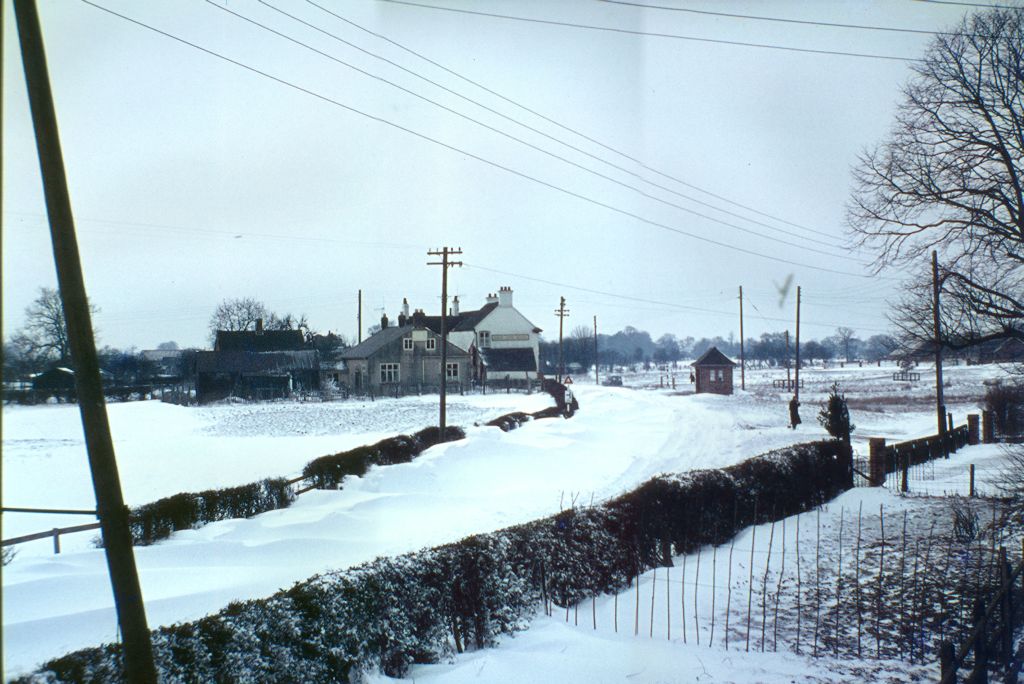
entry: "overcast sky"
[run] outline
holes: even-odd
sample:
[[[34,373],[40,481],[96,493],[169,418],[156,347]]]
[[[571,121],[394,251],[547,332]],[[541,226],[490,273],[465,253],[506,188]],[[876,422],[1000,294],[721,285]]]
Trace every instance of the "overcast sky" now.
[[[432,313],[440,310],[440,268],[427,265],[429,249],[461,246],[465,267],[450,270],[449,290],[466,308],[479,308],[488,293],[510,285],[518,309],[556,339],[559,296],[568,300],[567,330],[582,325],[610,333],[630,324],[658,335],[738,335],[738,286],[744,286],[746,336],[795,327],[795,285],[803,287],[802,338],[822,338],[845,324],[864,337],[889,330],[886,302],[899,285],[898,274],[870,277],[871,254],[849,250],[843,213],[858,152],[884,139],[910,65],[932,40],[928,34],[767,21],[581,0],[558,2],[421,0],[435,9],[371,0],[95,0],[100,5],[195,45],[188,45],[77,0],[40,0],[40,11],[83,262],[101,345],[148,348],[172,339],[182,346],[207,344],[210,313],[225,298],[253,296],[278,313],[307,314],[314,329],[356,335],[357,291],[363,290],[364,329],[386,312],[394,319],[403,299]],[[23,311],[41,287],[56,285],[12,8],[3,2],[3,320],[5,337],[23,324]],[[805,21],[932,31],[952,28],[969,7],[929,2],[689,2],[650,0],[662,6]],[[903,59],[827,54],[645,35],[653,33]],[[531,22],[441,10],[438,6],[542,20]],[[549,22],[617,28],[604,31]],[[792,274],[785,300],[778,290]]]

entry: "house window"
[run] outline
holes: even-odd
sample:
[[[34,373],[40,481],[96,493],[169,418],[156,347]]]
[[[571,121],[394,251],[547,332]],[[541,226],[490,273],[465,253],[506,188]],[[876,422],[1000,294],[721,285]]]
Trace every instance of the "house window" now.
[[[436,346],[437,340],[432,338],[426,340],[426,349],[429,351],[435,350],[437,345]]]
[[[454,380],[458,380],[459,376],[459,364],[456,362],[452,363],[446,363],[446,377],[448,381]]]
[[[408,351],[413,350],[414,344],[412,337],[404,337],[403,340],[403,350]]]
[[[489,331],[478,331],[479,345],[480,348],[490,348],[491,344],[490,334]]]
[[[380,363],[380,381],[382,384],[387,383],[398,383],[400,380],[400,363]]]

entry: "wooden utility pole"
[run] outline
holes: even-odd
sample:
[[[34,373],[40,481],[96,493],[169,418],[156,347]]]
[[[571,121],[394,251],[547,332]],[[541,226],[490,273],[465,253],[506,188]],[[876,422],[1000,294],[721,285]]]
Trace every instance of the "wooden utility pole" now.
[[[785,342],[786,350],[785,361],[787,376],[786,378],[787,382],[787,386],[791,381],[791,366],[790,362],[791,356],[791,351],[789,337],[789,333],[788,328],[785,332]]]
[[[739,305],[740,323],[739,327],[740,331],[741,383],[741,389],[745,390],[745,358],[744,335],[743,310],[743,295],[742,286],[739,286]]]
[[[595,366],[595,384],[599,386],[599,368],[598,345],[597,318],[596,314],[593,318],[594,334],[594,344]]]
[[[936,404],[938,432],[947,455],[948,455],[946,420],[946,411],[944,403],[944,398],[942,364],[942,350],[940,312],[940,286],[938,272],[937,251],[933,250],[932,257],[933,291],[933,328],[935,360],[936,386]]]
[[[563,326],[564,318],[568,316],[569,312],[565,307],[565,299],[563,295],[560,299],[560,307],[555,311],[555,315],[559,317],[559,363],[558,382],[562,382],[564,373],[563,352]]]
[[[357,344],[362,342],[362,291],[360,288],[358,291],[357,327],[358,325],[357,336]]]
[[[461,248],[453,249],[444,246],[441,250],[428,251],[428,256],[441,256],[442,260],[438,262],[428,262],[428,265],[442,265],[441,350],[440,384],[439,436],[441,441],[445,440],[446,422],[446,397],[447,375],[447,317],[448,313],[447,306],[447,274],[450,267],[463,265],[461,261],[449,261],[450,256],[463,254]]]
[[[38,13],[34,0],[15,0],[14,7],[42,177],[58,281],[74,369],[76,388],[104,548],[124,650],[124,680],[130,682],[156,683],[157,678],[141,589],[132,548],[128,511],[123,498],[106,410],[93,331],[76,236]]]
[[[801,290],[800,286],[797,287],[796,308],[796,328],[795,351],[795,367],[794,390],[794,396],[799,406],[800,370],[800,316]]]

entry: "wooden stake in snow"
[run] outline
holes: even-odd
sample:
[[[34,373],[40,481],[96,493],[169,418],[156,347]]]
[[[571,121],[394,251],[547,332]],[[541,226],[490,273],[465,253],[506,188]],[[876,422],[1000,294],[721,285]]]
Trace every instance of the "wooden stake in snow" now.
[[[876,648],[876,657],[881,660],[881,610],[882,606],[885,550],[884,506],[880,504],[879,522],[880,524],[880,543],[879,562],[878,585],[875,606]]]
[[[657,573],[657,567],[653,568],[652,581],[651,603],[650,622],[650,638],[653,638],[654,615]]]
[[[617,633],[617,626],[618,592],[616,592],[614,596],[613,614],[614,624],[614,632]]]
[[[836,593],[836,609],[835,636],[834,655],[838,656],[839,641],[840,635],[839,631],[840,627],[841,600],[842,578],[842,542],[844,519],[844,508],[841,507],[839,534],[838,543],[838,551],[837,555],[838,559]]]
[[[700,638],[698,612],[698,602],[699,576],[701,560],[701,547],[698,546],[696,571],[695,572],[694,601],[694,618],[696,642],[698,646],[700,643]]]
[[[767,605],[767,587],[770,571],[770,564],[773,544],[775,523],[773,511],[773,518],[770,529],[769,549],[766,558],[765,571],[762,586],[762,623],[760,649],[762,653],[765,649],[766,629]]]
[[[857,528],[857,534],[855,550],[855,600],[857,616],[857,654],[860,658],[862,654],[861,648],[862,646],[862,629],[863,617],[861,605],[861,587],[860,564],[860,555],[862,523],[862,517],[863,501],[861,501],[858,509]]]
[[[757,500],[755,497],[754,508],[754,515],[753,524],[751,528],[752,535],[748,584],[748,604],[746,628],[746,651],[749,652],[751,618],[754,556],[756,535],[757,513]]]
[[[687,643],[687,633],[686,622],[687,620],[685,608],[685,587],[686,571],[687,555],[684,554],[682,558],[682,570],[681,589],[680,593],[681,597],[681,618],[682,632],[684,644]]]
[[[729,647],[729,632],[731,608],[731,599],[732,587],[731,576],[733,564],[733,553],[735,545],[736,534],[734,534],[730,544],[727,575],[727,602],[725,614],[725,647],[727,651]]]
[[[711,607],[711,625],[708,646],[711,647],[713,643],[715,627],[716,589],[717,559],[717,545],[713,546],[712,571],[712,591],[711,596],[712,600]]]
[[[795,652],[799,655],[801,646],[802,607],[802,580],[800,550],[800,515],[798,512],[796,522],[796,557],[797,601],[797,620],[796,645]]]
[[[780,569],[774,607],[773,628],[773,652],[777,652],[778,623],[779,603],[782,590],[785,567],[786,537],[786,519],[782,518],[782,535]]]
[[[666,566],[666,628],[667,640],[671,641],[671,621],[670,588],[671,584],[670,577],[670,567]]]
[[[901,660],[903,657],[903,640],[905,632],[905,613],[904,609],[905,605],[905,580],[906,558],[907,512],[905,509],[904,511],[902,530],[899,577],[900,577],[899,623],[898,644],[898,650]]]
[[[817,521],[815,571],[815,628],[814,632],[813,657],[817,657],[818,653],[818,641],[820,625],[821,592],[820,581],[820,518],[821,510],[819,506],[817,513]]]
[[[596,620],[596,595],[592,597],[592,609],[593,629],[595,630],[597,629]]]
[[[640,591],[640,575],[638,574],[636,579],[637,585],[636,589],[635,616],[634,636],[638,636],[639,624],[639,613]]]

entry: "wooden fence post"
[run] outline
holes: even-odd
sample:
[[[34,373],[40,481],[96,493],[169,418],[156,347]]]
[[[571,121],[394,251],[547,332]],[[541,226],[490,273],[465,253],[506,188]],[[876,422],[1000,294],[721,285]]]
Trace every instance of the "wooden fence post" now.
[[[979,415],[975,413],[967,415],[968,438],[967,439],[968,445],[978,445],[980,442],[980,424]]]
[[[869,439],[869,470],[870,486],[881,486],[885,484],[886,476],[886,442],[885,438],[873,437]]]
[[[971,463],[969,467],[969,497],[972,498],[975,496],[975,464]]]
[[[901,486],[900,488],[902,493],[907,493],[909,489],[908,485],[910,460],[911,455],[907,453],[901,453],[900,456],[902,472],[901,479]]]
[[[984,410],[982,413],[982,443],[987,444],[994,443],[994,416],[992,410]]]

